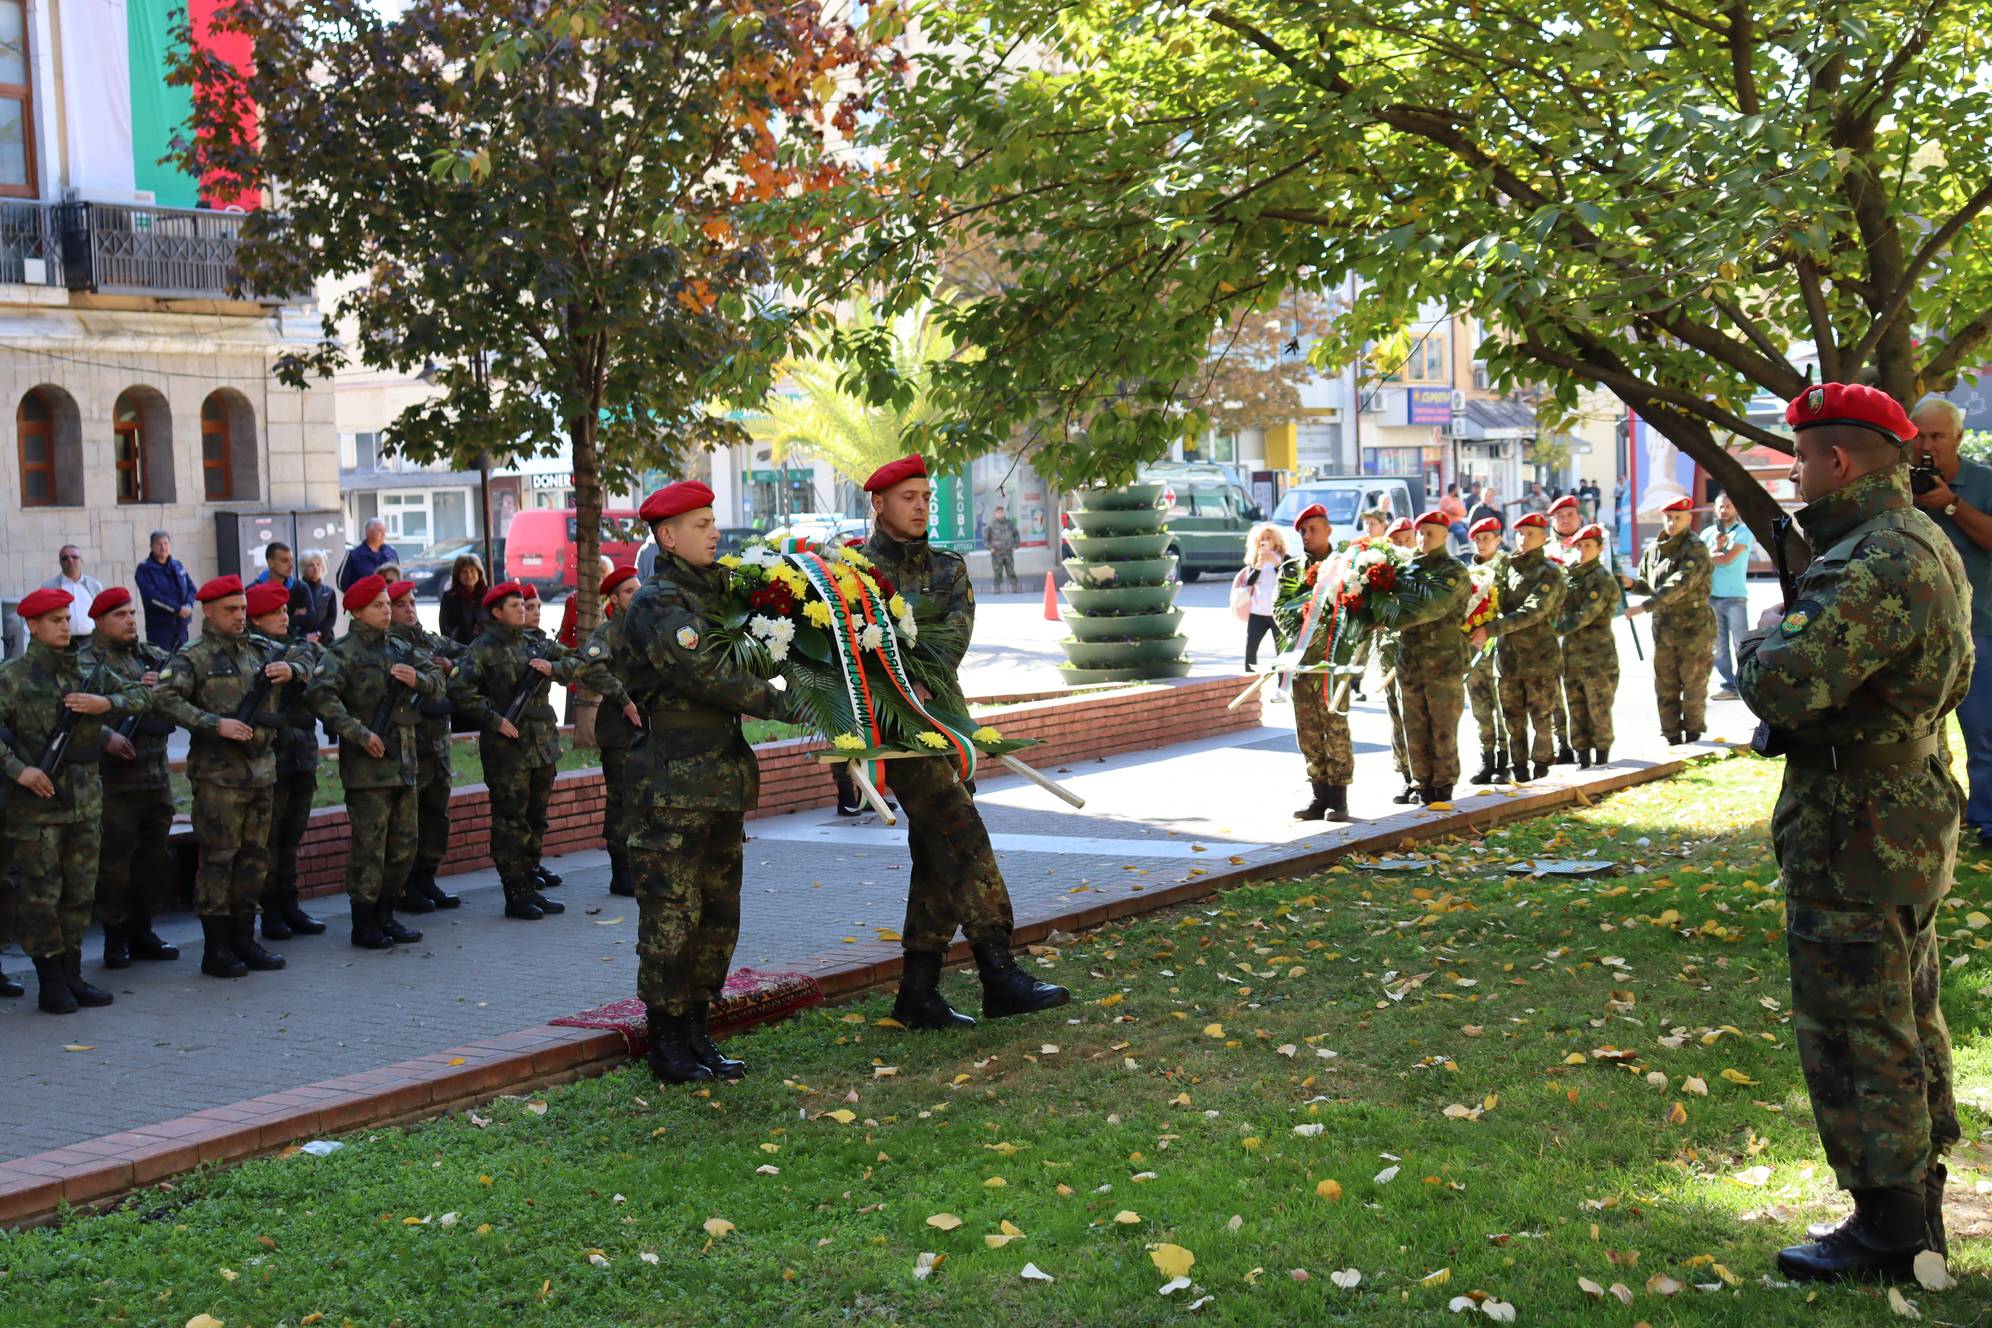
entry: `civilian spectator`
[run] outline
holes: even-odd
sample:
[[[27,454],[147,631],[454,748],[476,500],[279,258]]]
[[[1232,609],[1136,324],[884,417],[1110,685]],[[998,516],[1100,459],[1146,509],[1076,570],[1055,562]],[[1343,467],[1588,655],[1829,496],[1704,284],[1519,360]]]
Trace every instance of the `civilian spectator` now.
[[[1581,511],[1586,523],[1597,522],[1602,498],[1601,488],[1594,480],[1586,480],[1579,488],[1578,493]]]
[[[555,638],[558,642],[570,650],[578,650],[581,645],[578,634],[578,592],[569,595],[564,605],[561,624]],[[599,558],[601,578],[604,579],[615,570],[614,559],[602,554]]]
[[[658,547],[654,539],[646,542],[639,552],[636,563],[640,580],[646,581],[652,576],[658,554]],[[836,767],[841,770],[842,766]]]
[[[168,652],[177,651],[186,641],[188,620],[192,617],[196,587],[180,562],[171,556],[172,540],[165,530],[156,530],[150,535],[150,556],[136,567],[135,582],[144,607],[147,641]]]
[[[1499,504],[1497,491],[1493,485],[1487,485],[1480,490],[1477,502],[1467,517],[1469,528],[1484,519],[1493,518],[1505,530],[1508,524]]]
[[[1363,511],[1358,519],[1361,526],[1363,538],[1374,538],[1383,536],[1390,524],[1390,519],[1384,508],[1378,507]]]
[[[1701,532],[1701,538],[1709,547],[1712,565],[1711,604],[1715,612],[1717,632],[1714,663],[1722,684],[1713,699],[1737,699],[1734,652],[1748,626],[1747,603],[1747,570],[1753,535],[1740,520],[1736,506],[1727,492],[1717,496],[1714,506],[1715,521]]]
[[[1962,559],[1971,591],[1971,628],[1976,651],[1968,694],[1956,713],[1965,740],[1969,795],[1963,821],[1977,832],[1981,845],[1992,849],[1992,551],[1992,468],[1960,457],[1964,415],[1958,406],[1942,397],[1926,397],[1911,415],[1920,435],[1911,446],[1910,463],[1934,466],[1937,483],[1913,500],[1946,534]]]
[[[480,559],[474,554],[464,554],[456,558],[452,566],[451,583],[441,598],[439,617],[439,633],[447,639],[466,646],[475,641],[491,618],[490,610],[484,606],[483,599],[490,586]]]
[[[367,521],[363,529],[363,541],[349,550],[337,578],[337,586],[342,593],[354,583],[367,576],[380,574],[383,565],[399,563],[399,556],[393,546],[386,543],[386,526],[378,517]]]
[[[42,583],[42,588],[65,590],[72,596],[69,606],[73,641],[80,641],[93,633],[95,624],[89,613],[91,603],[104,588],[101,582],[85,573],[82,555],[78,546],[69,543],[59,550],[60,573]]]
[[[291,637],[329,645],[335,637],[338,612],[338,597],[324,579],[327,562],[326,551],[318,549],[309,549],[304,552],[300,566],[300,575],[292,589],[290,605],[292,614],[290,631]]]
[[[279,582],[288,590],[295,591],[297,580],[293,568],[293,552],[287,544],[274,541],[266,546],[265,553],[266,567],[248,584],[255,585],[273,581]]]
[[[1247,672],[1255,671],[1258,651],[1263,640],[1274,628],[1273,611],[1277,596],[1280,568],[1288,557],[1280,531],[1272,525],[1263,524],[1253,528],[1248,543],[1247,563],[1233,581],[1233,599],[1245,609],[1246,638],[1244,667]]]
[[[1438,508],[1448,519],[1449,523],[1458,528],[1457,532],[1460,538],[1465,539],[1466,504],[1460,496],[1458,483],[1448,484],[1445,495],[1439,501]]]

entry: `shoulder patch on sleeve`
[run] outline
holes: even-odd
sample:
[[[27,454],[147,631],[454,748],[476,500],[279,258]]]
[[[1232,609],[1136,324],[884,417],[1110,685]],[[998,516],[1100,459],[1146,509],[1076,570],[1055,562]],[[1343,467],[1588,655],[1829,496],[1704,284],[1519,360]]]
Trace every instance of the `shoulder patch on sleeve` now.
[[[586,648],[586,654],[591,658],[597,658],[601,656],[603,652],[602,646],[598,643],[592,641]]]
[[[690,625],[679,627],[675,635],[675,640],[678,646],[687,650],[697,649],[700,639],[697,630]]]
[[[1822,606],[1814,600],[1800,600],[1787,611],[1780,624],[1780,634],[1787,639],[1795,637],[1802,633],[1817,616]]]

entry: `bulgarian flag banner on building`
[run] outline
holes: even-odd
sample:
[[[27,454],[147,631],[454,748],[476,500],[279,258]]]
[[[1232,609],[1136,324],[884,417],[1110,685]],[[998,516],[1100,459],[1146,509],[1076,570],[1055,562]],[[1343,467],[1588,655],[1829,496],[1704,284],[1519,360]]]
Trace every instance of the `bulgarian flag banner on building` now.
[[[193,101],[191,89],[168,85],[166,76],[187,29],[203,47],[238,69],[248,70],[252,54],[248,38],[237,33],[212,31],[214,16],[232,0],[92,0],[91,4],[64,7],[65,44],[71,49],[127,52],[129,98],[91,96],[86,118],[93,146],[89,184],[97,191],[116,193],[123,188],[151,191],[158,206],[250,210],[261,201],[253,191],[218,192],[165,159],[173,150],[173,140],[188,133]],[[72,22],[91,28],[87,33],[71,29]],[[116,70],[109,70],[115,88]]]

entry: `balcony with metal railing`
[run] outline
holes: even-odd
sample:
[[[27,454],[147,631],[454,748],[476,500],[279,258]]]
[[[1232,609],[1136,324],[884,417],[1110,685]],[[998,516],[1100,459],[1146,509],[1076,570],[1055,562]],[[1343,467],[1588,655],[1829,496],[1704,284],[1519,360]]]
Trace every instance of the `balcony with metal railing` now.
[[[60,242],[51,206],[32,201],[0,200],[0,282],[62,288],[65,284]]]
[[[290,299],[262,296],[251,290],[236,259],[247,214],[90,201],[54,203],[0,200],[0,282],[65,288],[69,291],[173,299],[214,299],[274,304],[291,303]]]

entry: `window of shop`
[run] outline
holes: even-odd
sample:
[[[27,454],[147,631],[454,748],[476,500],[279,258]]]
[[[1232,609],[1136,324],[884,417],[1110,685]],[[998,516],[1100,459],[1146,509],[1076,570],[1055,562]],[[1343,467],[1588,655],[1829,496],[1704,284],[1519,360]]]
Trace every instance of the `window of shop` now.
[[[386,524],[389,541],[405,540],[420,546],[430,544],[430,516],[426,492],[408,493],[383,493],[379,495],[379,517]]]

